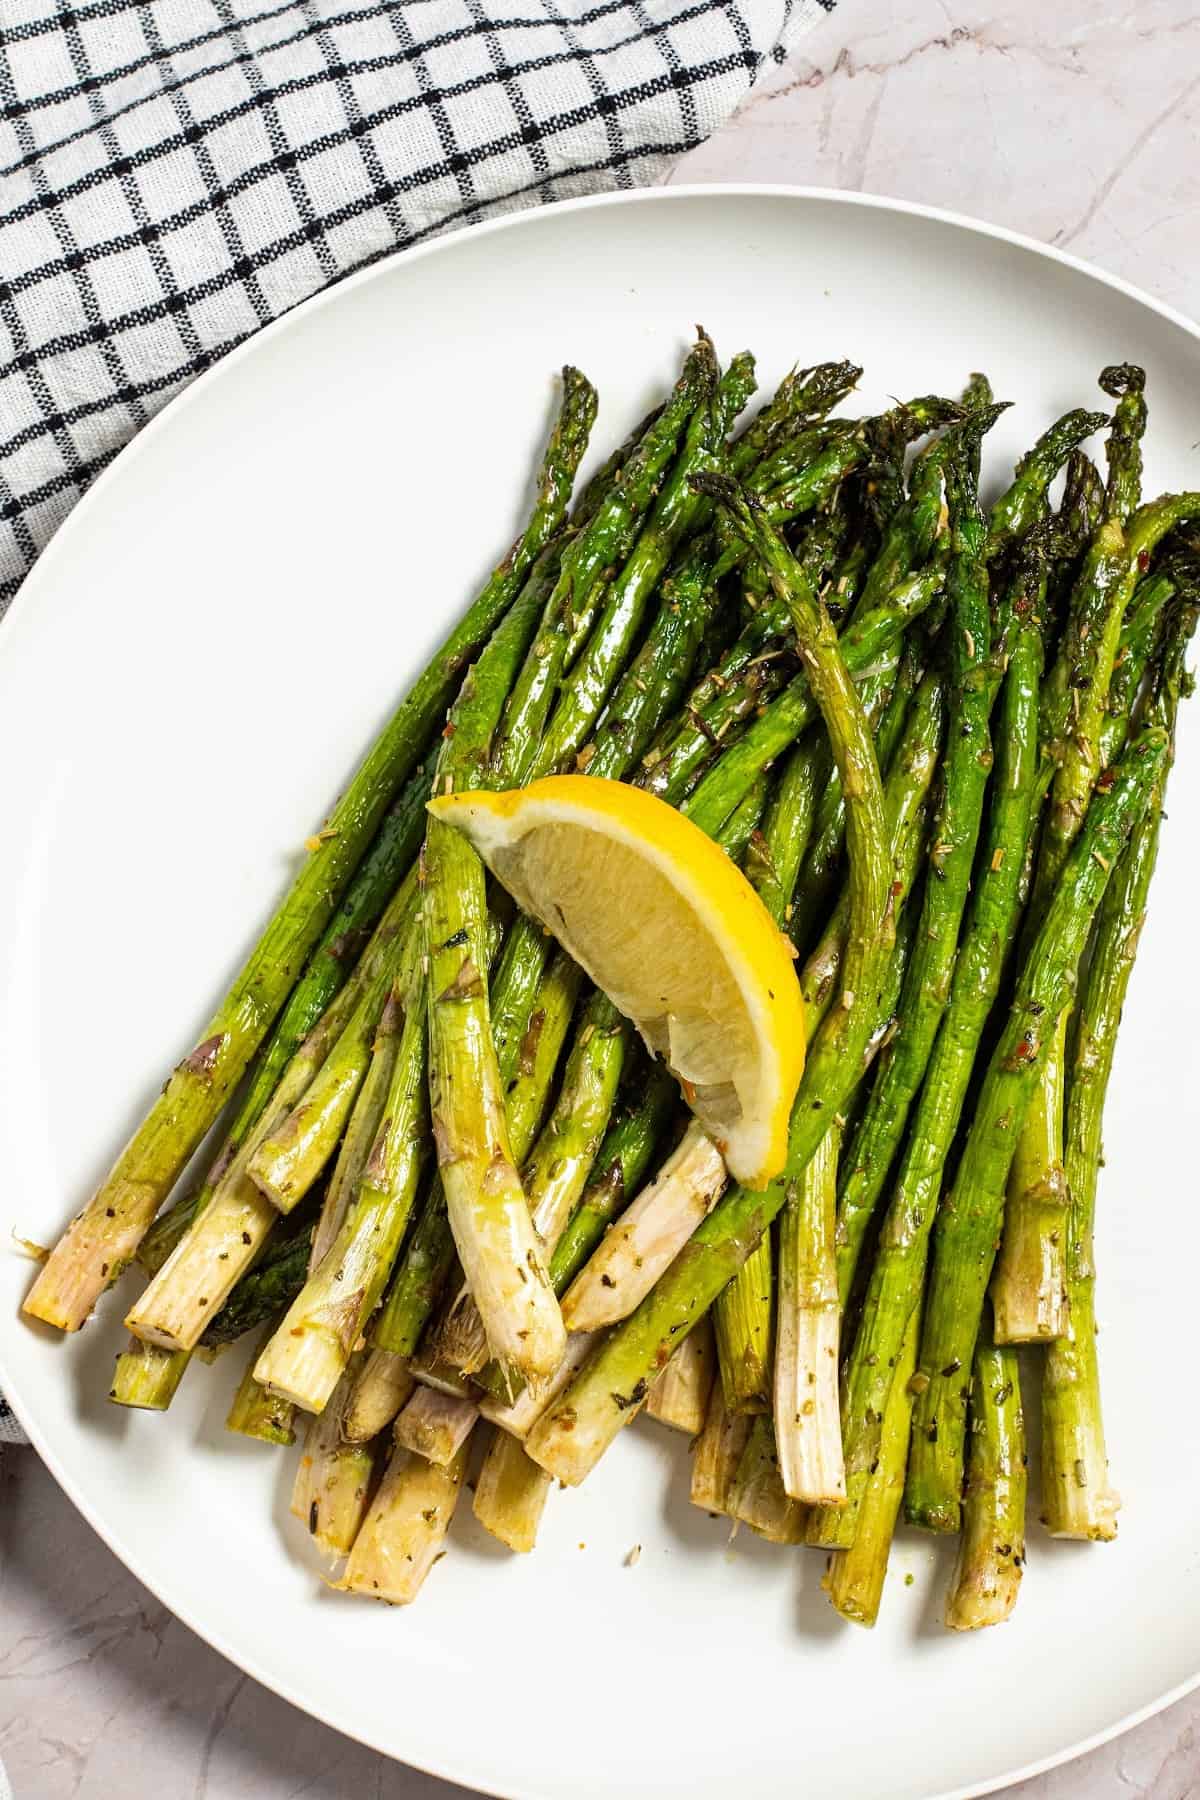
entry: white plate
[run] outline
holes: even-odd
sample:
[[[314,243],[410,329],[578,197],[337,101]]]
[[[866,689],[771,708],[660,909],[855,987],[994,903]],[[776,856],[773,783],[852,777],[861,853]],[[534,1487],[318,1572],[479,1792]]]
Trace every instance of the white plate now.
[[[0,926],[0,1232],[48,1240],[87,1192],[256,933],[323,806],[516,524],[563,360],[583,364],[603,396],[598,444],[612,445],[672,374],[694,319],[704,321],[724,355],[752,346],[766,387],[794,360],[850,355],[867,366],[861,401],[955,387],[977,366],[1015,403],[987,443],[993,473],[1066,406],[1099,402],[1094,375],[1107,361],[1141,360],[1151,376],[1147,489],[1200,484],[1200,353],[1194,328],[1117,283],[1011,235],[890,203],[815,192],[672,190],[550,209],[449,239],[354,278],[253,340],[175,402],[98,483],[40,561],[0,635],[0,762],[6,795]],[[938,1625],[947,1547],[907,1534],[898,1545],[877,1631],[843,1626],[819,1593],[820,1558],[737,1540],[686,1506],[683,1446],[648,1425],[629,1430],[585,1489],[554,1494],[534,1557],[501,1555],[468,1519],[416,1607],[397,1612],[324,1592],[286,1507],[293,1458],[222,1432],[235,1363],[193,1371],[168,1419],[121,1412],[104,1402],[121,1307],[67,1343],[17,1322],[29,1265],[0,1256],[0,1381],[58,1479],[119,1557],[184,1620],[255,1677],[343,1731],[422,1768],[520,1800],[635,1794],[900,1797],[976,1791],[1067,1755],[1191,1686],[1200,1670],[1199,1438],[1194,1418],[1194,1277],[1200,1246],[1190,1134],[1200,1082],[1193,944],[1199,866],[1197,724],[1187,719],[1155,895],[1118,1054],[1101,1210],[1103,1345],[1110,1446],[1126,1505],[1116,1546],[1050,1545],[1031,1522],[1029,1570],[1013,1622],[968,1640]]]

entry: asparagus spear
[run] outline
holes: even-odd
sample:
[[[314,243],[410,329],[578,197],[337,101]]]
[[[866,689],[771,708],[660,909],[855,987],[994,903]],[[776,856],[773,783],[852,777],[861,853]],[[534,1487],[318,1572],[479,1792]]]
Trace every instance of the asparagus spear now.
[[[694,1452],[690,1489],[691,1502],[712,1514],[723,1514],[729,1511],[731,1494],[749,1437],[752,1421],[749,1414],[734,1414],[726,1407],[721,1380],[716,1380],[712,1387],[704,1427]]]
[[[345,1443],[340,1430],[359,1370],[356,1358],[342,1377],[324,1411],[311,1419],[292,1494],[291,1511],[304,1522],[318,1548],[331,1559],[346,1556],[356,1541],[367,1510],[374,1471],[374,1453],[372,1447]]]
[[[317,844],[197,1044],[178,1065],[94,1197],[72,1223],[41,1270],[25,1302],[24,1311],[64,1330],[80,1329],[99,1296],[131,1259],[155,1213],[265,1036],[399,788],[421,757],[469,654],[490,635],[515,600],[532,559],[559,527],[595,412],[595,392],[578,371],[565,370],[561,413],[544,457],[534,509],[527,526],[462,621],[451,632],[373,746],[316,840]]]
[[[1101,906],[1090,962],[1078,1006],[1067,1115],[1066,1162],[1071,1199],[1066,1260],[1068,1308],[1066,1332],[1050,1347],[1044,1368],[1042,1394],[1042,1465],[1043,1521],[1053,1536],[1104,1540],[1115,1536],[1119,1497],[1110,1483],[1100,1398],[1095,1326],[1093,1230],[1104,1102],[1111,1071],[1117,1031],[1132,970],[1157,854],[1162,812],[1160,794],[1135,829]],[[1195,622],[1196,606],[1180,606],[1169,623],[1158,690],[1152,710],[1173,739],[1180,694],[1187,691],[1181,658]]]
[[[750,1419],[746,1442],[727,1496],[727,1510],[734,1520],[746,1524],[759,1536],[772,1543],[797,1544],[804,1542],[805,1509],[788,1495],[783,1485],[772,1420],[769,1415],[761,1414]]]
[[[809,1525],[812,1541],[848,1547],[870,1488],[907,1324],[917,1310],[924,1279],[926,1256],[944,1169],[958,1125],[983,1029],[997,994],[1008,948],[1016,931],[1025,846],[1030,837],[1037,769],[1038,681],[1042,655],[1040,608],[1044,593],[1044,565],[1031,558],[1017,578],[1023,583],[1014,603],[1022,626],[1013,640],[1002,694],[998,760],[988,826],[971,908],[956,961],[950,999],[935,1042],[886,1215],[843,1385],[842,1427],[847,1473],[847,1504],[836,1512],[818,1510]],[[842,1306],[847,1305],[878,1184],[864,1181],[851,1151],[839,1194],[838,1275]]]
[[[694,1120],[656,1177],[628,1207],[564,1295],[562,1313],[571,1332],[595,1331],[628,1317],[713,1208],[729,1181],[723,1157],[702,1126]]]
[[[171,1350],[158,1345],[145,1344],[131,1336],[127,1349],[117,1357],[108,1399],[119,1405],[141,1410],[162,1411],[170,1406],[190,1359],[190,1352]]]
[[[763,770],[791,745],[815,719],[819,710],[808,670],[797,676],[703,777],[681,808],[708,835],[715,835]],[[934,602],[944,583],[941,565],[924,570],[898,585],[882,605],[849,627],[839,645],[850,677],[864,676],[901,633]]]
[[[833,628],[774,532],[733,484],[710,476],[705,486],[724,505],[768,569],[776,592],[788,598],[815,693],[819,699],[849,801],[851,924],[844,963],[843,1004],[832,1011],[811,1050],[793,1114],[787,1168],[766,1194],[733,1193],[710,1215],[634,1314],[606,1338],[582,1372],[537,1424],[527,1443],[533,1459],[572,1484],[582,1480],[645,1394],[650,1376],[665,1364],[676,1342],[697,1322],[752,1249],[784,1202],[788,1182],[805,1166],[858,1078],[890,952],[892,933],[888,902],[888,861],[882,790],[868,727],[838,649]]]
[[[711,1328],[706,1321],[685,1339],[650,1389],[646,1409],[649,1416],[694,1438],[702,1432],[715,1375],[716,1351]]]
[[[774,1258],[771,1234],[766,1231],[738,1273],[718,1297],[713,1315],[726,1410],[734,1416],[768,1411],[774,1353]]]
[[[431,1568],[439,1558],[465,1479],[467,1452],[465,1445],[451,1464],[445,1467],[430,1463],[402,1448],[394,1449],[378,1493],[354,1541],[338,1588],[400,1605],[414,1600]]]
[[[323,1409],[378,1303],[408,1223],[426,1154],[427,1116],[423,1089],[425,1022],[419,968],[408,977],[407,993],[389,1016],[394,1049],[387,1062],[388,1078],[376,1118],[373,1141],[367,1145],[352,1200],[330,1245],[313,1267],[254,1369],[256,1380],[309,1411]]]
[[[450,1465],[464,1447],[479,1416],[474,1400],[439,1391],[418,1381],[409,1399],[396,1418],[394,1433],[396,1443],[428,1460],[444,1467]]]
[[[234,1395],[226,1421],[226,1429],[237,1434],[285,1446],[290,1446],[295,1443],[294,1410],[288,1402],[262,1388],[253,1378],[253,1370],[261,1344],[253,1350]]]
[[[548,1375],[560,1360],[565,1337],[510,1147],[502,1081],[491,1032],[488,996],[482,974],[487,913],[484,870],[480,858],[460,834],[431,816],[425,843],[423,926],[427,968],[430,1103],[440,1176],[455,1246],[494,1353],[530,1375]],[[496,653],[499,632],[468,680],[454,714],[438,768],[438,789],[444,791],[477,783],[512,675],[507,658]]]
[[[1049,750],[1056,771],[1040,850],[1031,917],[1034,923],[1073,843],[1099,770],[1099,750],[1122,622],[1139,577],[1164,534],[1200,509],[1200,495],[1167,496],[1126,516],[1134,500],[1144,414],[1139,388],[1131,384],[1118,402],[1110,451],[1111,472],[1106,517],[1092,544],[1077,583],[1056,668],[1051,679],[1054,734]],[[1058,1020],[1056,1039],[1029,1110],[1025,1131],[1029,1147],[1052,1146],[1039,1160],[1041,1172],[1016,1193],[1009,1208],[993,1297],[998,1342],[1057,1337],[1065,1327],[1064,1257],[1067,1228],[1067,1200],[1054,1104],[1055,1082],[1065,1056],[1067,1017]],[[1128,371],[1106,371],[1106,377],[1126,376]]]
[[[363,1156],[370,1144],[389,1079],[392,1050],[397,1034],[393,1018],[400,1009],[394,992],[413,953],[407,943],[398,950],[396,962],[368,989],[345,1032],[296,1107],[256,1143],[245,1164],[248,1176],[278,1211],[286,1214],[305,1196],[333,1157],[351,1121],[375,1060],[375,1047],[382,1039],[389,1046],[376,1065],[379,1078],[373,1085],[371,1116],[365,1120]],[[351,1168],[338,1186],[343,1193],[353,1182],[356,1171]]]
[[[384,915],[358,969],[306,1039],[282,1078],[274,1099],[215,1188],[213,1196],[131,1310],[126,1322],[138,1337],[174,1348],[191,1349],[240,1276],[252,1265],[280,1215],[250,1179],[245,1169],[258,1144],[277,1128],[332,1063],[331,1076],[361,1053],[364,1042],[362,1012],[367,1003],[381,1011],[395,962],[413,928],[416,899],[415,874],[404,881]]]
[[[319,944],[277,1020],[267,1044],[254,1063],[243,1098],[201,1187],[173,1204],[156,1218],[139,1244],[137,1260],[150,1277],[158,1272],[190,1223],[210,1200],[212,1191],[269,1103],[289,1062],[348,978],[386,905],[418,853],[424,835],[425,809],[435,760],[431,755],[404,785],[384,819],[376,839],[334,913]]]
[[[648,603],[676,547],[697,522],[705,502],[688,485],[693,472],[716,465],[726,432],[753,388],[753,359],[738,356],[714,390],[701,387],[682,445],[625,566],[606,591],[598,619],[550,718],[549,726],[534,751],[527,779],[549,774],[565,768],[589,736],[638,634]],[[709,346],[710,382],[717,367]]]
[[[342,1425],[343,1436],[351,1443],[368,1443],[389,1425],[411,1396],[416,1383],[407,1359],[383,1350],[373,1349],[366,1356],[355,1383]]]
[[[489,1533],[516,1553],[529,1553],[535,1546],[537,1533],[552,1478],[530,1460],[520,1440],[497,1428],[494,1432],[476,1484],[473,1505],[474,1515]]]
[[[916,1399],[905,1508],[911,1521],[932,1530],[955,1530],[959,1523],[966,1404],[963,1371],[973,1354],[994,1254],[1006,1182],[1018,1132],[1047,1055],[1054,1022],[1070,999],[1088,933],[1112,868],[1161,775],[1168,740],[1160,727],[1149,727],[1132,740],[1107,791],[1096,795],[1066,862],[1033,945],[1021,969],[1012,1007],[989,1064],[952,1191],[940,1211],[934,1236],[934,1259],[920,1354],[920,1373],[928,1382]]]
[[[779,1223],[779,1270],[773,1400],[774,1433],[781,1482],[788,1497],[808,1503],[839,1504],[845,1497],[845,1484],[838,1402],[839,1309],[834,1244],[837,1168],[841,1132],[836,1123],[827,1133],[789,1191]]]
[[[985,1334],[976,1348],[972,1374],[969,1457],[963,1504],[963,1529],[945,1612],[945,1625],[954,1630],[974,1630],[1005,1621],[1016,1603],[1025,1559],[1026,1456],[1018,1361],[1014,1350],[993,1345]]]
[[[523,1164],[535,1142],[546,1109],[558,1063],[583,982],[582,972],[564,953],[556,952],[540,987],[520,1046],[506,1048],[498,1063],[506,1091],[505,1107],[515,1164]],[[427,1348],[448,1365],[463,1373],[476,1374],[488,1360],[488,1345],[480,1314],[460,1272],[458,1281],[452,1276],[445,1286],[452,1297],[428,1332]],[[506,1389],[515,1377],[505,1370]]]
[[[990,636],[984,525],[968,463],[973,433],[964,428],[961,445],[945,462],[951,516],[952,556],[947,579],[951,603],[947,650],[951,676],[942,793],[930,859],[934,878],[927,883],[921,919],[900,1002],[900,1029],[881,1060],[868,1104],[847,1154],[845,1171],[839,1184],[844,1268],[848,1217],[853,1217],[857,1244],[860,1240],[899,1146],[911,1105],[920,1087],[949,995],[992,758],[989,728],[990,684],[987,678]],[[849,1281],[838,1277],[844,1303]]]
[[[919,1309],[910,1314],[883,1418],[877,1460],[870,1473],[861,1499],[852,1543],[832,1553],[823,1584],[835,1609],[847,1619],[867,1627],[875,1625],[887,1570],[894,1531],[902,1500],[910,1437],[913,1396],[910,1385],[915,1368],[919,1330]],[[808,1539],[813,1542],[813,1518],[809,1516]]]
[[[703,333],[689,355],[672,395],[600,497],[595,512],[564,553],[557,581],[545,604],[540,626],[509,696],[492,752],[496,785],[508,787],[527,780],[563,670],[567,665],[573,636],[586,634],[602,593],[606,571],[623,563],[632,548],[638,527],[652,502],[688,419],[711,393],[718,373],[711,343]]]
[[[588,1184],[551,1255],[551,1278],[556,1294],[564,1294],[630,1196],[641,1185],[678,1097],[678,1086],[662,1064],[650,1064],[636,1102],[613,1119],[594,1163]]]

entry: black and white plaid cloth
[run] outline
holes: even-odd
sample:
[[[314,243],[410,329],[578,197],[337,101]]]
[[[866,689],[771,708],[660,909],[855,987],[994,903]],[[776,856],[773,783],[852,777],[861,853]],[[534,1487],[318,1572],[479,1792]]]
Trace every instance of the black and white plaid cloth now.
[[[190,379],[250,333],[342,275],[451,225],[545,201],[650,182],[724,122],[765,65],[833,0],[256,0],[0,0],[0,612],[72,503],[125,442]]]
[[[197,374],[258,328],[339,277],[442,229],[541,202],[652,182],[725,121],[761,71],[835,0],[276,0],[0,0],[0,615],[36,556],[88,484],[142,425]],[[21,1440],[18,1425],[0,1397],[0,1443]]]

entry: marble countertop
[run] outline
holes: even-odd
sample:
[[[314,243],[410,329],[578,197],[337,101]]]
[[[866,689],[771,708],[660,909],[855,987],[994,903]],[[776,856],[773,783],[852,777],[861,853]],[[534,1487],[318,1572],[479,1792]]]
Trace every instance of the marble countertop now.
[[[1200,315],[1200,183],[1195,148],[1200,138],[1200,11],[1193,0],[1121,0],[1107,9],[1081,0],[1009,0],[1002,17],[979,1],[842,0],[840,5],[758,89],[723,133],[677,165],[672,181],[758,180],[869,190],[974,213],[1068,249],[1133,281],[1194,317]],[[259,1687],[195,1637],[130,1576],[79,1517],[31,1452],[11,1451],[0,1460],[0,1751],[18,1800],[165,1800],[384,1800],[450,1800],[463,1792],[354,1745]],[[1012,1790],[1022,1800],[1177,1800],[1200,1791],[1200,1694],[1087,1757]]]

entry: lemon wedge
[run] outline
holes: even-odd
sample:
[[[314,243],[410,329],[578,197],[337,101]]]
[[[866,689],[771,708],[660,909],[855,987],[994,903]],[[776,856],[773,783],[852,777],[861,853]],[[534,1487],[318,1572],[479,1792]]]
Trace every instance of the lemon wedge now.
[[[496,877],[524,910],[539,920],[638,1029],[648,1045],[675,1073],[694,1112],[721,1151],[732,1175],[748,1187],[760,1187],[782,1168],[786,1155],[788,1119],[804,1064],[803,1008],[789,946],[750,884],[720,848],[666,802],[629,785],[586,776],[554,776],[508,792],[463,792],[431,800],[430,813],[464,833]]]

